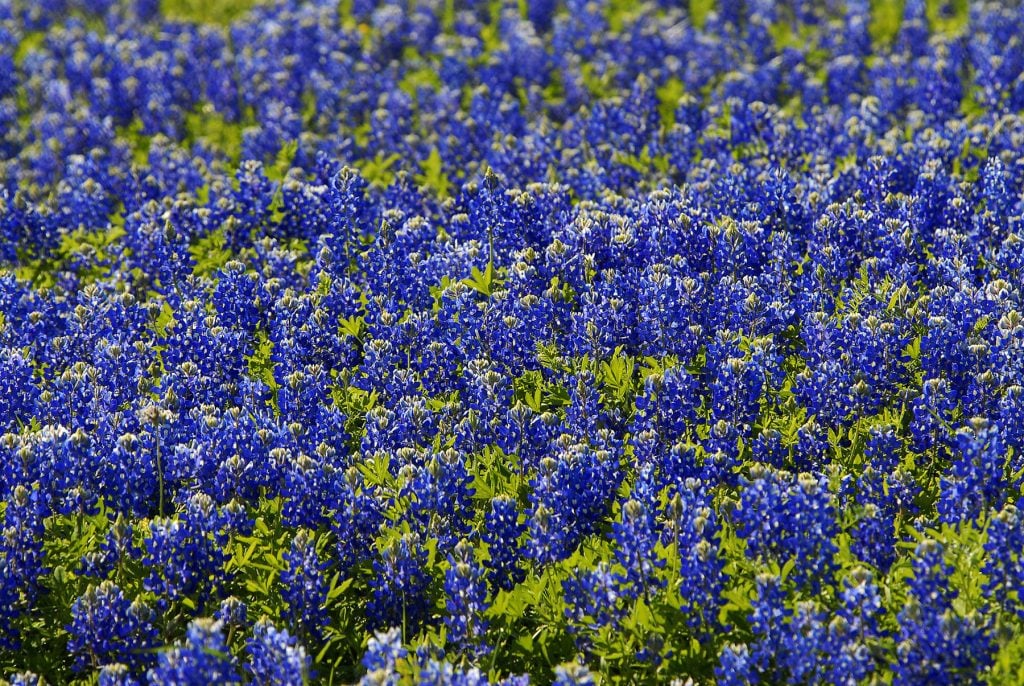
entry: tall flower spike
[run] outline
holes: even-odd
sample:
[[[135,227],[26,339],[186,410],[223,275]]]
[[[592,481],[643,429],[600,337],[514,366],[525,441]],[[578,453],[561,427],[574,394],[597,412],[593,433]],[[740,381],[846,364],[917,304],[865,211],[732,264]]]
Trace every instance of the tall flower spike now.
[[[69,633],[68,652],[75,658],[74,667],[78,672],[97,668],[102,665],[120,662],[135,671],[154,662],[158,633],[153,623],[153,613],[145,604],[127,599],[121,589],[112,582],[106,581],[96,586],[92,586],[73,603],[71,610],[72,623],[67,627]]]
[[[476,560],[473,546],[464,539],[457,544],[453,553],[449,555],[448,560],[450,566],[445,575],[446,611],[445,624],[449,632],[450,639],[459,651],[469,654],[483,655],[490,652],[490,647],[483,640],[489,625],[484,615],[489,606],[487,599],[487,589],[482,568]]]
[[[430,578],[425,568],[426,563],[425,552],[418,536],[414,534],[407,534],[388,544],[373,563],[375,577],[371,583],[373,595],[365,608],[371,625],[378,627],[400,627],[406,637],[415,633],[428,617],[432,601],[428,595]]]
[[[156,666],[148,671],[148,682],[154,686],[190,685],[201,686],[208,684],[241,684],[237,669],[222,632],[223,624],[219,620],[199,619],[190,623],[187,629],[185,642],[159,653]]]
[[[283,555],[288,568],[280,574],[283,587],[282,596],[288,605],[287,615],[297,634],[307,640],[317,642],[322,638],[324,630],[330,621],[326,606],[328,593],[327,580],[324,575],[324,566],[316,550],[315,539],[310,530],[302,529],[294,535],[290,550]]]
[[[523,557],[523,547],[520,539],[526,530],[526,524],[519,521],[519,510],[514,499],[507,496],[497,496],[491,500],[491,507],[485,516],[483,538],[488,550],[488,556],[484,563],[488,571],[488,581],[497,590],[510,590],[525,578],[525,570],[522,565]]]
[[[265,618],[257,622],[253,629],[253,634],[245,646],[248,661],[245,665],[245,670],[250,676],[253,684],[257,686],[304,686],[312,676],[310,658],[301,644],[286,630],[279,630]]]
[[[631,595],[643,595],[648,601],[662,581],[655,577],[656,570],[664,565],[664,561],[657,558],[655,550],[658,540],[653,513],[639,500],[631,499],[622,504],[621,521],[613,524],[613,534],[616,545],[615,554],[617,560],[626,570],[624,593]]]
[[[398,662],[405,659],[409,654],[402,644],[401,630],[395,626],[387,631],[377,632],[369,641],[366,652],[361,660],[366,673],[360,682],[360,686],[396,686],[400,681],[400,675],[397,670]]]

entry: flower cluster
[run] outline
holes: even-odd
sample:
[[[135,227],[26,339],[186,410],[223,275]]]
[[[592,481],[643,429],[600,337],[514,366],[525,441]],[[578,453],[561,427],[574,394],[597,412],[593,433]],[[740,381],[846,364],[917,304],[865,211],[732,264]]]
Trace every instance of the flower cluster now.
[[[1015,683],[1024,637],[1024,181],[1024,12],[1016,2],[743,0],[696,2],[588,0],[207,0],[0,0],[0,677],[15,683],[185,684],[426,683]]]

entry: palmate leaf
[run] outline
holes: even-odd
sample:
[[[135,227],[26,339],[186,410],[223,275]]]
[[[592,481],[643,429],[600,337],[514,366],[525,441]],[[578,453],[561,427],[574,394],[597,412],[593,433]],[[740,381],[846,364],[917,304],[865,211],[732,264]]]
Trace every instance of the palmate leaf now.
[[[226,239],[223,229],[219,229],[200,238],[191,245],[189,249],[195,263],[194,273],[200,276],[211,277],[224,267],[234,256],[233,251],[226,247]]]
[[[489,298],[501,287],[503,280],[499,275],[494,268],[493,261],[489,261],[486,267],[483,271],[476,267],[471,268],[471,276],[463,279],[463,283],[479,293]]]
[[[388,154],[381,152],[372,158],[359,161],[355,165],[366,180],[373,186],[379,188],[384,188],[388,186],[394,181],[395,175],[392,167],[402,158],[398,153]]]
[[[443,162],[436,147],[431,149],[431,152],[427,159],[422,163],[422,173],[415,177],[418,183],[432,190],[441,198],[449,198],[452,185],[445,173]]]

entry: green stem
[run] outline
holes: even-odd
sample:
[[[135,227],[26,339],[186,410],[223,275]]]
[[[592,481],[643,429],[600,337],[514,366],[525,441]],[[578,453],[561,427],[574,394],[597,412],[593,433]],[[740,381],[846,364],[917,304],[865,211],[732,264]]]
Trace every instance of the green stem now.
[[[160,449],[160,442],[159,429],[157,429],[156,436],[155,456],[156,460],[156,466],[158,482],[158,513],[160,517],[164,517],[164,482],[162,468]]]

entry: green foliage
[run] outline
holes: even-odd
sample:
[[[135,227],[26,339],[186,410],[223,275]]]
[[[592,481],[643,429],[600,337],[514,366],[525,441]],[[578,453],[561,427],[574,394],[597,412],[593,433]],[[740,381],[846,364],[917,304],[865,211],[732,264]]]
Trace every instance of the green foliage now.
[[[667,129],[675,124],[675,112],[680,100],[685,93],[685,85],[681,80],[675,77],[671,77],[656,89],[656,93],[659,101],[659,112],[663,126]]]
[[[880,44],[890,44],[898,33],[904,12],[905,0],[871,0],[872,20],[869,29],[873,39]],[[967,21],[968,0],[954,0],[948,3],[944,0],[926,0],[926,11],[929,23],[936,33],[953,34],[959,33],[966,27]],[[940,8],[947,4],[953,6],[951,16],[945,17],[940,12]]]
[[[662,544],[657,554],[669,563],[657,573],[665,588],[629,603],[619,633],[602,628],[589,637],[606,684],[661,683],[682,672],[709,684],[723,637],[698,637],[689,630],[679,608],[683,583],[674,551]],[[605,530],[587,539],[568,559],[541,571],[531,566],[522,585],[493,595],[488,613],[495,649],[488,659],[493,675],[519,671],[550,681],[555,667],[575,655],[574,637],[569,629],[562,583],[576,570],[613,558]],[[102,507],[98,514],[55,516],[46,521],[44,591],[23,636],[30,662],[20,665],[44,675],[53,683],[71,683],[75,677],[61,667],[70,607],[91,582],[80,573],[82,556],[96,551],[112,525]],[[691,371],[702,372],[703,361],[629,356],[621,346],[604,359],[568,358],[550,344],[535,351],[540,368],[513,379],[513,400],[539,413],[564,413],[571,397],[559,379],[582,369],[595,370],[603,408],[629,424],[646,377],[687,362]],[[282,498],[262,498],[250,513],[256,521],[251,533],[233,535],[227,547],[228,592],[245,598],[251,615],[280,620],[285,612],[278,587],[290,534],[281,523]],[[315,662],[322,681],[348,684],[358,679],[366,621],[361,610],[373,571],[365,564],[344,575],[332,571],[327,603],[333,620]],[[69,227],[52,255],[23,255],[15,275],[38,288],[52,288],[57,272],[73,264],[85,284],[101,277],[125,232],[120,211],[104,226]],[[730,578],[719,615],[733,639],[746,637],[756,575],[766,570],[788,580],[793,564],[748,559],[745,540],[725,521],[718,544]],[[344,430],[358,470],[368,488],[401,490],[387,456],[359,454],[366,418],[378,403],[378,395],[353,383],[357,370],[336,371],[330,396],[345,418]],[[985,521],[925,530],[924,534],[944,542],[960,613],[977,612],[983,605]],[[490,445],[467,457],[478,508],[495,496],[507,495],[526,508],[530,477],[519,456]],[[892,426],[905,437],[909,420],[906,404],[898,404],[828,434],[832,462],[855,474],[863,468],[865,438],[872,427]],[[207,106],[185,116],[186,142],[208,144],[235,165],[240,157],[244,122],[229,122]],[[850,284],[848,302],[839,303],[839,313],[853,311],[870,298],[885,304],[888,314],[914,316],[917,294],[872,276],[865,267]],[[999,613],[999,650],[989,683],[1024,683],[1024,642],[1019,618]],[[223,24],[254,6],[253,0],[163,0],[163,11],[177,19]],[[779,429],[787,445],[793,445],[808,416],[792,400],[791,385],[803,362],[792,354],[774,413],[761,419],[764,426]],[[235,255],[220,228],[194,242],[189,248],[196,276],[213,278]],[[443,199],[451,196],[456,178],[435,145],[421,165],[415,181]],[[247,362],[249,375],[277,391],[272,342],[266,331],[258,330]],[[490,258],[483,270],[475,266],[462,282],[479,294],[482,308],[503,288],[506,274]],[[285,144],[265,172],[277,186],[270,223],[281,219],[281,187],[289,179],[299,144]],[[377,189],[393,183],[401,155],[383,153],[353,162]],[[872,37],[889,44],[899,31],[902,2],[873,2]],[[890,624],[903,603],[910,565],[904,556],[881,583]],[[406,53],[406,61],[417,64],[401,75],[401,88],[410,95],[442,86],[435,68]],[[938,464],[907,456],[902,466],[925,492],[918,504],[930,515]],[[670,77],[656,89],[663,126],[674,124],[676,105],[686,93],[682,80]],[[853,507],[843,515],[837,562],[844,572],[860,565],[849,550],[849,537],[864,513]],[[643,173],[668,172],[668,159],[644,148],[640,155],[617,154],[614,161]],[[972,181],[988,151],[968,143],[952,161],[953,174]],[[151,141],[137,120],[119,131],[139,165],[146,163]],[[129,561],[114,574],[121,587],[148,600],[139,563]],[[608,93],[615,75],[582,65],[585,86],[598,98]],[[673,655],[657,667],[639,663],[635,655],[652,641],[673,646]],[[963,31],[967,2],[958,0],[953,19],[940,18],[929,1],[929,19],[945,32]],[[504,4],[495,1],[483,37],[485,54],[502,47],[496,20]],[[358,315],[336,322],[340,332],[362,346],[368,326]],[[172,308],[163,302],[152,324],[158,340],[166,337],[175,324]],[[782,23],[771,28],[777,45],[803,47],[805,38]],[[611,0],[608,19],[615,29],[636,9],[628,0]],[[44,34],[33,31],[23,38],[14,56],[17,65],[42,42]],[[911,370],[920,370],[921,332],[916,333],[905,348]],[[446,563],[434,540],[428,570],[440,584]],[[701,25],[714,4],[711,0],[690,0],[694,23]],[[335,535],[327,529],[316,534],[316,547],[329,559]],[[444,630],[432,630],[409,641],[445,646]],[[731,137],[728,108],[707,135]],[[725,512],[736,495],[720,485],[714,498]],[[351,132],[358,145],[367,142],[371,125],[364,123]],[[982,111],[970,92],[961,107],[968,116]],[[458,398],[430,398],[430,410],[442,411]],[[442,24],[452,26],[456,2],[446,0]],[[187,613],[172,607],[162,622],[183,622]],[[571,300],[571,288],[554,280],[551,291]],[[388,525],[381,533],[382,542],[401,533],[400,526]],[[560,97],[558,78],[549,83],[544,96]],[[140,545],[149,523],[139,521],[134,541]],[[751,469],[750,446],[744,446],[742,471]],[[898,533],[913,536],[914,528],[898,519]],[[448,277],[432,292],[436,300],[452,282]],[[400,669],[413,680],[416,666],[409,660]],[[338,6],[343,20],[351,23],[347,1]],[[303,254],[307,246],[281,241],[282,245]],[[409,505],[396,498],[394,520]],[[477,511],[473,525],[479,533],[483,516]],[[298,273],[307,274],[312,260],[305,259]],[[857,164],[853,157],[841,161],[840,168]],[[185,599],[182,606],[194,608],[197,599]],[[0,667],[9,667],[8,657],[0,655]],[[737,158],[756,151],[735,149]],[[791,604],[804,599],[794,592]]]
[[[632,415],[635,398],[640,390],[639,385],[640,381],[636,359],[624,353],[621,346],[614,351],[609,360],[603,361],[599,364],[598,382],[602,390],[602,399],[606,405],[615,408],[627,418]]]
[[[196,275],[210,277],[220,270],[234,257],[234,253],[226,246],[226,241],[223,229],[219,229],[196,240],[190,247],[190,252],[195,263],[193,271]]]
[[[392,168],[402,157],[397,153],[387,154],[380,152],[375,157],[368,159],[363,159],[355,163],[362,175],[371,185],[380,188],[385,188],[394,181],[395,174]]]
[[[17,278],[31,283],[34,287],[45,289],[54,286],[54,273],[75,264],[77,272],[85,284],[95,281],[105,274],[107,261],[119,247],[118,241],[124,234],[123,225],[118,221],[110,224],[107,228],[98,230],[94,228],[81,226],[63,234],[56,250],[50,254],[43,256],[22,255],[14,269]]]
[[[899,0],[876,0],[872,3],[872,18],[869,28],[873,40],[882,44],[890,44],[896,36],[901,22],[903,11],[903,2]]]
[[[489,261],[485,269],[481,271],[478,267],[471,268],[471,276],[463,280],[463,283],[479,293],[489,298],[502,285],[502,278],[494,268],[493,261]]]
[[[694,25],[698,27],[703,27],[707,14],[715,8],[715,0],[689,0],[690,13],[693,20]]]
[[[225,25],[229,24],[232,20],[240,16],[257,4],[257,0],[161,0],[161,11],[170,18],[182,20]]]
[[[399,87],[411,97],[416,97],[421,88],[437,91],[443,86],[437,69],[433,65],[425,64],[421,66],[407,69],[399,83]],[[420,58],[412,48],[408,48],[404,60],[405,64],[415,64]]]
[[[1001,686],[1007,684],[1024,684],[1024,632],[1020,625],[1002,627],[1000,633],[1002,639],[991,670],[986,677],[986,682],[992,686]]]
[[[258,330],[255,337],[255,344],[253,353],[248,359],[249,371],[251,376],[262,381],[270,388],[276,390],[279,386],[274,375],[275,362],[272,358],[273,350],[273,343],[264,331]]]
[[[446,198],[450,196],[452,184],[447,177],[444,170],[444,164],[436,147],[431,150],[429,157],[422,164],[422,173],[416,176],[416,181],[420,184],[432,190],[439,198]]]
[[[14,55],[14,61],[15,65],[19,66],[23,63],[26,56],[38,47],[42,45],[46,35],[44,31],[32,31],[23,36]]]
[[[241,155],[243,125],[237,122],[230,122],[214,110],[212,106],[207,105],[196,109],[186,115],[186,141],[191,142],[201,141],[216,150],[224,154],[233,164],[237,164]]]
[[[669,159],[667,155],[651,156],[649,149],[646,145],[639,155],[633,155],[620,152],[616,152],[613,159],[617,162],[633,169],[645,175],[650,175],[654,170],[663,174],[668,172],[670,165]]]
[[[528,371],[513,381],[514,395],[515,402],[521,402],[537,413],[555,412],[569,404],[570,398],[568,391],[555,383],[545,380],[544,374],[539,371]]]

